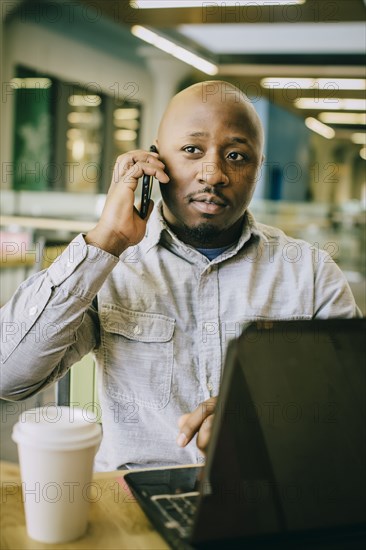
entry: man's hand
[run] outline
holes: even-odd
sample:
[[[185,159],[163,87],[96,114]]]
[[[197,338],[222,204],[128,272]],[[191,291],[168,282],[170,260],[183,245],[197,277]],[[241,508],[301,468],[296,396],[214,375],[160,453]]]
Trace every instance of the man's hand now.
[[[170,179],[164,171],[165,166],[158,158],[158,154],[141,150],[137,150],[119,156],[115,164],[112,180],[102,214],[96,226],[88,232],[85,239],[87,243],[92,244],[118,257],[126,248],[141,241],[145,234],[147,221],[153,208],[152,200],[150,203],[146,219],[141,219],[137,210],[134,206],[135,193],[139,179],[145,174],[154,176],[162,183],[167,183]]]
[[[178,425],[180,430],[177,440],[178,445],[182,447],[186,446],[197,432],[197,446],[203,454],[205,454],[211,434],[211,428],[213,420],[217,397],[212,397],[202,403],[192,412],[181,416],[178,421]]]

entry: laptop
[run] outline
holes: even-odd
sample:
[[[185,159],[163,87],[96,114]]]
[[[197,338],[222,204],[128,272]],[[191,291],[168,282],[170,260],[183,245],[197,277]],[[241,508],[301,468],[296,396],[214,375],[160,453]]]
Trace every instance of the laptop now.
[[[252,323],[240,336],[229,343],[207,456],[205,465],[156,469],[126,474],[125,479],[144,511],[173,549],[204,548],[338,548],[364,548],[366,537],[366,373],[365,349],[366,318],[341,320],[287,321]]]

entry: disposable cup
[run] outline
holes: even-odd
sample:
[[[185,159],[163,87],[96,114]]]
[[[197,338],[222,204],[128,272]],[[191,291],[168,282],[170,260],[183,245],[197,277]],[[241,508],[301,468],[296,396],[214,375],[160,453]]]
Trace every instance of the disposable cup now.
[[[22,484],[22,491],[25,513],[27,533],[34,540],[47,543],[65,543],[76,539],[85,534],[87,527],[89,506],[94,497],[92,478],[94,457],[101,440],[101,428],[87,410],[55,406],[46,406],[22,412],[13,430],[12,438],[17,443]]]

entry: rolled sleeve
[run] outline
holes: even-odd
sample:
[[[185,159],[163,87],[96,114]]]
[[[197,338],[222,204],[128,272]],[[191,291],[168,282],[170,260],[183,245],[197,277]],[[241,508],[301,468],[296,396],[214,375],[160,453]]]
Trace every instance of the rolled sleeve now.
[[[82,299],[92,300],[95,296],[104,282],[106,277],[119,261],[118,258],[92,245],[87,244],[84,239],[83,235],[78,235],[48,269],[47,276],[52,287],[56,287],[63,286],[63,291],[77,296]],[[83,269],[78,268],[83,264]]]
[[[37,273],[22,283],[12,298],[1,310],[1,361],[3,365],[1,373],[1,393],[3,397],[12,393],[16,385],[20,393],[22,387],[38,386],[57,372],[61,372],[59,367],[62,362],[62,373],[76,360],[90,351],[94,346],[98,338],[96,321],[97,315],[91,304],[104,282],[119,260],[110,254],[86,243],[82,235],[78,235],[48,269]]]

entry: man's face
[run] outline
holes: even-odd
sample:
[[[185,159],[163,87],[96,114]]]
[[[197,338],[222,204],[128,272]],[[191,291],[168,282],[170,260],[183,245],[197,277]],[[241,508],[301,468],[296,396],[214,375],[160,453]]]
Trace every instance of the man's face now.
[[[239,235],[243,215],[252,197],[262,159],[262,147],[260,133],[247,106],[235,101],[225,102],[214,100],[203,102],[200,97],[195,97],[183,105],[170,112],[159,133],[158,147],[161,160],[165,163],[170,182],[160,186],[163,199],[163,214],[168,223],[182,240],[194,246],[217,247],[232,243]]]

